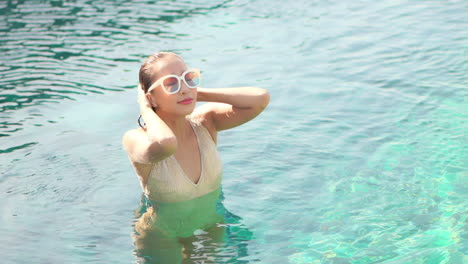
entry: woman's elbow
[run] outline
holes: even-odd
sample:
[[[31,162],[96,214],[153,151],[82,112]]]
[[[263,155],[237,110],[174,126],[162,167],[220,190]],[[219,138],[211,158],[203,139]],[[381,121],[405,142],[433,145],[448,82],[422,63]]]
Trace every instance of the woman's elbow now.
[[[258,106],[261,112],[262,111],[267,107],[270,101],[270,95],[268,91],[266,89],[262,88],[257,88],[259,89],[258,100]]]

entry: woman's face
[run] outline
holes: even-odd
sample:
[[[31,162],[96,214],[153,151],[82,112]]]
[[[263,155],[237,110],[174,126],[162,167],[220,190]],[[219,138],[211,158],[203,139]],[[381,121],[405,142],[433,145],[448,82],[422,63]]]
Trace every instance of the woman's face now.
[[[159,111],[183,116],[191,114],[194,110],[197,98],[197,88],[188,88],[184,81],[180,81],[181,86],[179,92],[173,94],[169,94],[162,89],[164,88],[160,85],[150,92],[147,97],[153,106],[157,105],[157,111]],[[162,58],[152,66],[152,70],[155,77],[152,83],[155,83],[160,78],[170,74],[181,76],[187,69],[187,67],[182,59],[174,55],[170,55]]]

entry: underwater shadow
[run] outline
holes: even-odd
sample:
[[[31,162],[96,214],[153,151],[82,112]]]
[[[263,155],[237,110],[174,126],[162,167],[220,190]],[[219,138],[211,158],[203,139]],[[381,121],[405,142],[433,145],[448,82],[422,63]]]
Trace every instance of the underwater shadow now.
[[[248,254],[248,243],[254,238],[252,233],[242,222],[242,218],[228,211],[223,204],[224,197],[221,187],[216,190],[203,196],[187,201],[172,203],[153,203],[143,193],[140,202],[140,206],[135,211],[134,231],[132,235],[135,248],[134,253],[137,263],[147,264],[206,263],[249,263],[245,258]]]

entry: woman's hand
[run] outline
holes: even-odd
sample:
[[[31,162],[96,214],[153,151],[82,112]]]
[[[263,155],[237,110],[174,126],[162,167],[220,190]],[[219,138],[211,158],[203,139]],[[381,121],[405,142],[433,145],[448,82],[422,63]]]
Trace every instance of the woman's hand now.
[[[146,96],[145,92],[143,90],[139,84],[138,88],[138,97],[137,101],[140,107],[140,112],[144,112],[144,110],[149,109],[147,108],[152,109],[152,105],[151,104]],[[154,107],[156,107],[155,105]]]

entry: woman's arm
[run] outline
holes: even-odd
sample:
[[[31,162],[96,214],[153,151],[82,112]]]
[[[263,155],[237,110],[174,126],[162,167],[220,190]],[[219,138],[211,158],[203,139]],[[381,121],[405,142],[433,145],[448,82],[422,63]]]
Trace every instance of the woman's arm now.
[[[163,159],[173,154],[177,148],[177,140],[171,129],[167,125],[153,110],[142,89],[138,86],[138,102],[140,106],[140,111],[146,125],[144,129],[136,129],[128,131],[123,138],[123,144],[132,161],[140,163],[149,163]]]
[[[252,87],[239,87],[237,88],[198,88],[198,96],[197,101],[214,102],[203,105],[200,110],[206,118],[211,121],[216,131],[226,130],[240,125],[249,121],[261,113],[268,104],[270,97],[268,91],[262,88]]]

